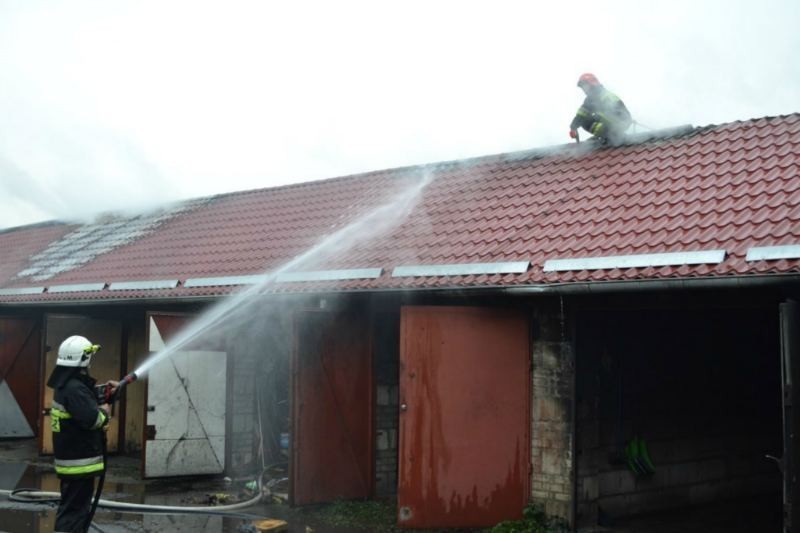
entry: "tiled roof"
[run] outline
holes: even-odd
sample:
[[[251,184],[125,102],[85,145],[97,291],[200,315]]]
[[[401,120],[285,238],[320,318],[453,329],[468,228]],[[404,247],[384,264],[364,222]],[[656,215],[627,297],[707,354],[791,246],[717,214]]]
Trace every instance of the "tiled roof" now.
[[[383,171],[295,185],[227,194],[185,203],[157,220],[140,234],[130,237],[130,221],[116,219],[117,229],[56,226],[31,227],[0,233],[0,302],[214,296],[230,292],[233,285],[184,286],[188,280],[253,275],[284,270],[294,272],[370,269],[383,273],[376,278],[278,283],[275,290],[356,290],[409,288],[512,286],[563,283],[784,274],[800,272],[800,259],[745,260],[749,248],[800,244],[800,114],[651,134],[617,147],[601,147],[588,143]],[[483,264],[531,262],[529,268],[506,273],[391,277],[394,268],[401,266]],[[83,284],[177,279],[178,287],[167,289],[78,291]],[[581,270],[544,270],[547,260],[612,257],[611,266],[589,266]],[[66,286],[68,292],[12,295],[8,287]],[[722,251],[721,262],[692,264],[685,252]],[[639,263],[643,255],[670,254],[664,266],[613,266]],[[70,262],[69,245],[81,251],[81,242],[94,247],[88,259]],[[309,255],[306,251],[338,234],[337,242]],[[32,264],[52,261],[45,278]],[[378,209],[378,214],[353,227],[351,223]],[[636,256],[631,263],[619,262],[619,256]],[[417,196],[409,193],[424,184]],[[83,229],[87,237],[74,238]],[[405,203],[391,202],[401,196]]]
[[[75,229],[75,226],[58,223],[44,223],[4,231],[0,231],[0,286],[4,285],[18,273],[24,270],[29,264],[31,258],[52,242],[59,240],[65,234]]]

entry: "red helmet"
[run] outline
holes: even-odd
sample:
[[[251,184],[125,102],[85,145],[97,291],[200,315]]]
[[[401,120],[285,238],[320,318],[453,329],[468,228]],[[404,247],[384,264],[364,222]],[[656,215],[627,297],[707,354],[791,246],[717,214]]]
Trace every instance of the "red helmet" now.
[[[579,78],[577,85],[579,88],[585,85],[592,86],[596,86],[600,84],[596,76],[591,73],[583,73]]]

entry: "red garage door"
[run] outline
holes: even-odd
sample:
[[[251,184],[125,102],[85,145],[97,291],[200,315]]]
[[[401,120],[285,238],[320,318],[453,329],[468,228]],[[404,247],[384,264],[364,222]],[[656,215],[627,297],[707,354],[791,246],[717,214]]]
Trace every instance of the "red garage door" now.
[[[293,380],[291,488],[291,503],[298,505],[342,499],[362,499],[370,497],[372,492],[372,390],[369,332],[366,319],[358,314],[315,311],[303,311],[295,316],[295,345],[293,357]]]
[[[491,526],[503,520],[520,518],[528,500],[530,451],[529,422],[530,361],[528,320],[521,312],[488,308],[415,306],[402,308],[401,317],[400,376],[400,417],[398,522],[401,526],[430,528]]]
[[[37,321],[27,318],[0,318],[0,437],[31,437],[38,433],[40,379],[39,375],[41,347],[40,325]]]

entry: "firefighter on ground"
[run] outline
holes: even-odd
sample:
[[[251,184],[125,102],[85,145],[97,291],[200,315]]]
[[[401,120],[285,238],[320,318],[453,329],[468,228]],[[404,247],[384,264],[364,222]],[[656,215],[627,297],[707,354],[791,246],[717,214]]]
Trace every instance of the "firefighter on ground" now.
[[[624,140],[624,134],[632,122],[631,116],[621,99],[604,87],[592,73],[585,73],[579,77],[577,86],[583,90],[586,95],[584,102],[578,110],[570,125],[570,138],[578,139],[577,127],[581,127],[605,143],[618,144]]]
[[[55,532],[86,532],[89,527],[88,521],[94,489],[95,478],[104,472],[104,433],[110,421],[108,405],[98,403],[98,395],[95,388],[96,381],[88,373],[92,357],[101,347],[80,336],[70,336],[59,347],[56,365],[46,384],[54,390],[50,415],[52,431],[55,469],[61,483],[61,500],[56,515]],[[107,385],[114,387],[118,386],[117,382],[109,381]]]

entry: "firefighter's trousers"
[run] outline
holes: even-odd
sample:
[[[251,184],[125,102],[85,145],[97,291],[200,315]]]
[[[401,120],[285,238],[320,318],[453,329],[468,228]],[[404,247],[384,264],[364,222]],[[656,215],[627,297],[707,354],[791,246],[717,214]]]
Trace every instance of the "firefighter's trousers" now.
[[[55,532],[84,533],[87,525],[86,520],[89,514],[94,490],[94,476],[69,478],[61,477],[61,500],[57,511],[55,527]]]

